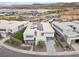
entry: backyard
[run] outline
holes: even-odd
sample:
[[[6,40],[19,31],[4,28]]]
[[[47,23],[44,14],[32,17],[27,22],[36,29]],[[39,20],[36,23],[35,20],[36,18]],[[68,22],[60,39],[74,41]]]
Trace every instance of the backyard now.
[[[21,41],[23,41],[23,33],[25,29],[22,30],[18,32],[13,34],[12,36],[17,39]]]
[[[64,38],[56,34],[55,33],[56,38],[55,43],[56,41],[55,47],[57,50],[58,51],[74,51],[73,47],[68,44],[64,39]]]

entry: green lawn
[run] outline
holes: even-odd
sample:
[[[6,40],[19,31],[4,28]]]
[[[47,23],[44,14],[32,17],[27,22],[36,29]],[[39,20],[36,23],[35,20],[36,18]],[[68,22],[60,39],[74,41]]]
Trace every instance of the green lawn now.
[[[20,31],[15,34],[14,35],[15,38],[20,40],[23,41],[23,34],[24,30],[22,30]]]

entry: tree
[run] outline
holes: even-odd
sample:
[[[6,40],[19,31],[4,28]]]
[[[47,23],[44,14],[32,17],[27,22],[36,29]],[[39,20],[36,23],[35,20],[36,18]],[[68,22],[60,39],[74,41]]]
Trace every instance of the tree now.
[[[41,40],[37,42],[37,45],[39,48],[43,48],[45,45],[45,41]]]

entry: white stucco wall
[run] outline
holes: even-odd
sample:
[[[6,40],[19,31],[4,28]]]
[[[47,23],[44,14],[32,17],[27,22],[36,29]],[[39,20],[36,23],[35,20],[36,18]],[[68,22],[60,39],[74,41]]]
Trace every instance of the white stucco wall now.
[[[35,45],[37,45],[37,43],[41,40],[45,42],[46,44],[46,37],[44,36],[37,36],[36,38]]]

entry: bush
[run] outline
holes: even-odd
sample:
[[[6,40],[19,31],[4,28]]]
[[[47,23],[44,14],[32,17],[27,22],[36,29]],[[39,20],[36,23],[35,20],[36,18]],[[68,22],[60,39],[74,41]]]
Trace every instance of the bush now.
[[[66,44],[65,48],[66,50],[70,50],[71,49],[68,44],[67,46]]]
[[[45,42],[41,40],[37,42],[37,46],[40,48],[43,48],[45,46]]]
[[[17,40],[11,39],[9,41],[8,39],[5,43],[14,47],[19,47],[22,43],[22,42]]]
[[[14,37],[19,40],[22,41],[23,41],[23,35],[24,29],[14,34],[13,37]]]

